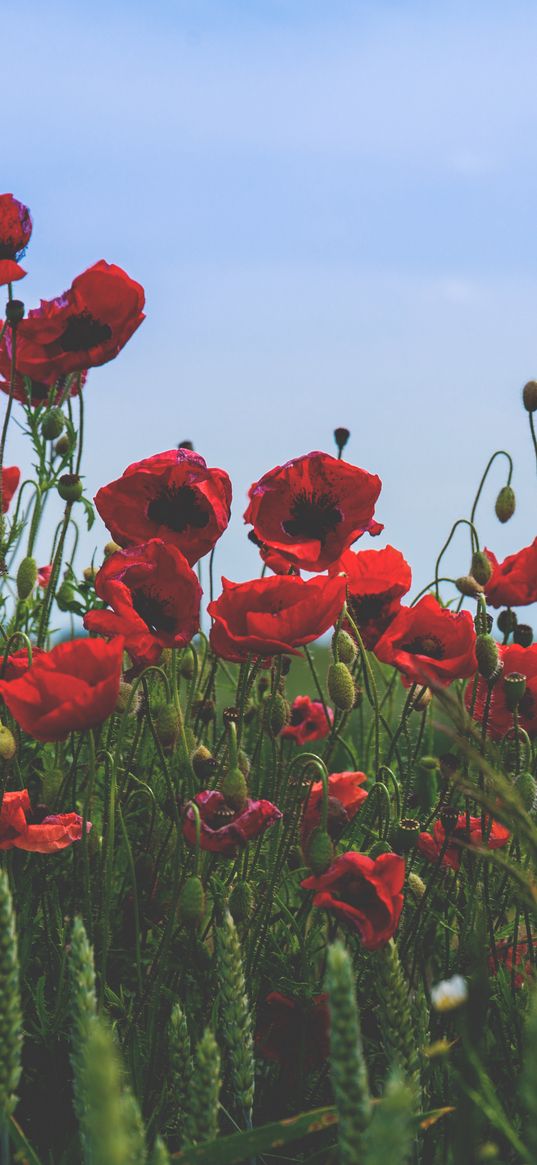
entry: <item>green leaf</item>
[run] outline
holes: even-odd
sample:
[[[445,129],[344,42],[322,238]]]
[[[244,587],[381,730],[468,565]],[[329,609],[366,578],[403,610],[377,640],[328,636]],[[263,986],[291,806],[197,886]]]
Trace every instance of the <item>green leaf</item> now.
[[[24,1152],[24,1159],[28,1165],[42,1165],[41,1161],[28,1141],[23,1131],[13,1116],[11,1115],[9,1125],[9,1133],[12,1144],[16,1149]]]
[[[177,1160],[184,1165],[239,1165],[248,1158],[274,1149],[278,1149],[295,1140],[330,1127],[338,1121],[335,1107],[323,1107],[304,1113],[292,1118],[271,1123],[250,1131],[242,1132],[201,1144],[183,1149],[180,1153],[171,1155],[173,1160]]]
[[[89,499],[82,497],[80,501],[84,507],[85,511],[87,526],[87,530],[90,531],[95,521],[95,511],[94,507],[92,503]]]

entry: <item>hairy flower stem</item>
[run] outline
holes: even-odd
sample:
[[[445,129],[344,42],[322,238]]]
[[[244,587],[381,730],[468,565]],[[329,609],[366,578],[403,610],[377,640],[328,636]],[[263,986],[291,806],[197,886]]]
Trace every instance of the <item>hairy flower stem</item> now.
[[[70,520],[73,503],[68,501],[65,507],[64,516],[51,570],[49,581],[44,596],[37,638],[37,647],[43,647],[47,636],[49,615],[56,588],[64,550],[65,541]]]
[[[14,396],[14,391],[16,371],[16,327],[11,324],[12,347],[10,373],[10,383],[9,394],[4,421],[0,437],[0,555],[3,555],[4,551],[5,517],[3,511],[3,467],[6,441]],[[9,285],[9,298],[11,301],[11,285]]]

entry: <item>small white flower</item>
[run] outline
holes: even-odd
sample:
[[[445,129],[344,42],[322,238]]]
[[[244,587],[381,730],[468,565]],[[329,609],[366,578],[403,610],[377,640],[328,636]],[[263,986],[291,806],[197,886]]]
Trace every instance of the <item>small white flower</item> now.
[[[433,1008],[437,1011],[441,1012],[453,1010],[465,1003],[468,998],[468,988],[466,980],[460,975],[454,975],[451,979],[442,981],[431,989],[431,1000]]]

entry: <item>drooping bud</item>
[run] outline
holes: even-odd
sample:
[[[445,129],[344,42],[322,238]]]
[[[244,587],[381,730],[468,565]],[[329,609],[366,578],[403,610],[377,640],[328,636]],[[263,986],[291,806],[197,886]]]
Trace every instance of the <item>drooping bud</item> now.
[[[179,673],[184,679],[191,680],[193,679],[195,672],[194,656],[191,647],[185,653],[179,665]]]
[[[314,875],[319,875],[325,872],[332,860],[334,855],[334,848],[328,833],[319,826],[311,832],[308,838],[305,849],[305,855],[307,863]]]
[[[89,566],[83,569],[83,576],[84,580],[88,583],[94,582],[97,575],[98,571],[94,566]]]
[[[422,712],[428,707],[432,700],[433,696],[431,689],[425,686],[418,689],[412,703],[412,710]]]
[[[267,692],[264,697],[262,702],[263,714],[263,723],[269,733],[272,737],[276,737],[289,722],[291,713],[289,702],[281,692],[277,692],[273,695]]]
[[[178,738],[180,727],[180,719],[178,711],[174,703],[170,703],[160,705],[157,711],[155,719],[155,727],[158,739],[164,748],[173,748]]]
[[[201,880],[198,875],[194,874],[187,878],[179,894],[178,911],[180,921],[188,925],[198,925],[202,918],[205,910],[205,894]]]
[[[537,783],[531,772],[527,771],[523,771],[515,781],[515,788],[527,812],[534,813],[537,807]]]
[[[6,305],[6,320],[11,326],[13,328],[24,319],[25,307],[23,302],[17,299],[11,299]]]
[[[116,713],[120,715],[124,713],[128,707],[129,707],[129,715],[135,715],[139,710],[141,699],[138,689],[136,694],[129,706],[130,701],[133,685],[123,680],[120,680],[119,690],[115,710]]]
[[[472,557],[470,572],[475,581],[483,586],[489,581],[492,575],[492,565],[489,558],[484,551],[475,551]]]
[[[414,897],[419,900],[423,897],[426,891],[426,886],[422,879],[415,872],[410,872],[407,881],[408,886]]]
[[[514,630],[513,637],[514,643],[523,647],[529,647],[533,642],[533,631],[530,625],[524,624],[517,624]]]
[[[254,893],[251,884],[241,881],[236,883],[231,893],[229,900],[229,907],[233,918],[236,923],[249,921],[253,913],[255,902]]]
[[[510,711],[515,711],[519,706],[525,694],[527,681],[526,675],[514,672],[504,677],[504,692],[507,706]]]
[[[334,438],[337,448],[339,457],[340,456],[350,437],[350,431],[344,427],[339,427],[334,430]]]
[[[191,762],[193,770],[197,778],[202,784],[206,784],[213,774],[218,765],[209,749],[203,745],[199,745],[194,751],[191,756]]]
[[[525,384],[523,391],[523,404],[528,413],[534,413],[537,409],[537,383],[534,379]]]
[[[347,665],[350,665],[356,657],[357,647],[355,642],[349,633],[344,630],[339,631],[332,636],[332,651],[335,658]]]
[[[471,574],[466,576],[461,576],[455,580],[457,588],[461,594],[467,597],[473,598],[483,593],[483,585],[474,578]]]
[[[478,664],[478,670],[483,677],[489,680],[496,676],[501,667],[498,646],[496,642],[491,635],[478,635],[476,639],[476,643],[475,647]]]
[[[63,457],[67,455],[71,449],[72,443],[68,434],[64,433],[59,437],[54,446],[54,451],[56,455]]]
[[[420,833],[420,824],[417,819],[409,818],[402,818],[395,832],[394,843],[395,852],[400,854],[407,853],[415,847],[418,841]]]
[[[497,625],[502,634],[507,635],[514,632],[518,622],[517,617],[515,612],[508,607],[500,612],[497,618]]]
[[[65,423],[64,416],[60,408],[53,408],[46,413],[41,423],[41,432],[45,440],[53,440],[59,437],[63,430]]]
[[[239,812],[245,807],[248,796],[247,784],[244,775],[237,766],[227,772],[222,782],[221,791],[227,802],[232,808]]]
[[[24,600],[29,597],[34,587],[37,580],[37,564],[35,558],[31,557],[25,557],[20,564],[17,573],[17,592],[20,600]]]
[[[16,754],[17,748],[15,737],[9,728],[0,723],[0,759],[4,761],[11,761]]]
[[[103,553],[106,559],[120,550],[121,548],[117,543],[111,540],[105,544]]]
[[[65,474],[59,478],[57,485],[58,494],[62,500],[72,503],[78,501],[82,497],[83,491],[83,487],[81,479],[78,474]]]
[[[347,665],[341,661],[330,665],[328,672],[327,685],[329,695],[336,708],[342,711],[349,711],[353,708],[355,697],[355,687],[353,678]]]
[[[488,634],[491,632],[493,624],[493,619],[481,603],[478,606],[474,620],[474,625],[476,634]]]
[[[516,503],[515,495],[511,486],[506,485],[500,491],[496,500],[495,507],[495,512],[500,522],[505,523],[512,517],[515,511]]]

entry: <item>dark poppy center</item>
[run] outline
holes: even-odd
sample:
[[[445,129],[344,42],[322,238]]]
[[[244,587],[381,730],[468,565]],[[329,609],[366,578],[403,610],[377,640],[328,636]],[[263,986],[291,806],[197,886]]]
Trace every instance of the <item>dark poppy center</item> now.
[[[319,494],[302,491],[293,498],[290,510],[292,516],[281,523],[284,532],[293,538],[307,540],[314,539],[324,543],[329,534],[333,532],[342,520],[342,515],[332,496],[327,493]]]
[[[413,655],[420,655],[439,660],[444,657],[444,647],[438,638],[434,636],[417,636],[414,640],[401,646],[401,650]]]
[[[0,260],[10,259],[14,259],[16,254],[16,246],[10,237],[0,240]]]
[[[358,625],[372,621],[377,621],[384,612],[387,600],[385,595],[381,594],[379,595],[352,595],[349,601],[349,605],[353,616]]]
[[[292,708],[290,719],[290,725],[294,727],[300,725],[307,719],[308,715],[308,710],[302,707]]]
[[[64,352],[72,352],[88,350],[106,342],[112,337],[112,331],[110,326],[96,319],[87,310],[68,317],[66,328],[57,341]]]
[[[150,631],[156,634],[164,633],[169,634],[174,632],[176,625],[175,617],[169,610],[169,605],[165,600],[151,592],[140,589],[132,592],[132,600],[134,609],[147,625]]]
[[[197,493],[190,486],[184,485],[176,487],[171,486],[163,490],[154,498],[150,502],[147,509],[147,517],[158,525],[163,525],[177,533],[183,533],[189,526],[199,530],[205,528],[209,521],[209,514],[199,501]]]

